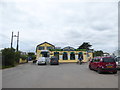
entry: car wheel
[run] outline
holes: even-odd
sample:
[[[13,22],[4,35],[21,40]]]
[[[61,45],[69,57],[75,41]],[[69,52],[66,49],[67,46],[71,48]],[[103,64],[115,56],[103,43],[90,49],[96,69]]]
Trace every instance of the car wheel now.
[[[117,74],[117,71],[116,71],[114,72],[113,73],[113,74]]]
[[[99,67],[97,71],[100,75],[102,73]]]
[[[92,70],[91,66],[89,64],[89,69]]]

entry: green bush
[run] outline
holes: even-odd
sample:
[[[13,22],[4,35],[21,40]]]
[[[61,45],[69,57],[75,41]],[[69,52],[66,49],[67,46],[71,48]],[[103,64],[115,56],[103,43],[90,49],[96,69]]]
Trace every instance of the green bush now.
[[[23,60],[26,60],[27,59],[27,55],[22,55],[19,57]]]
[[[32,55],[32,60],[35,60],[36,59],[36,55]]]
[[[94,51],[93,56],[95,57],[99,56],[103,56],[103,53],[105,53],[101,50],[97,51]]]
[[[16,53],[15,50],[16,49],[10,48],[3,48],[5,49],[1,50],[2,54],[2,68],[12,67],[18,64],[19,62],[21,52],[17,51]]]
[[[21,52],[17,51],[16,53],[15,51],[15,62],[18,63],[19,63],[20,56]]]
[[[35,55],[35,53],[33,52],[29,52],[28,55],[29,56]]]
[[[15,66],[15,49],[11,48],[13,49],[9,48],[6,48],[0,51],[2,51],[2,66]]]
[[[27,56],[33,60],[37,59],[36,58],[36,56],[34,52],[30,52],[27,54],[29,55]]]

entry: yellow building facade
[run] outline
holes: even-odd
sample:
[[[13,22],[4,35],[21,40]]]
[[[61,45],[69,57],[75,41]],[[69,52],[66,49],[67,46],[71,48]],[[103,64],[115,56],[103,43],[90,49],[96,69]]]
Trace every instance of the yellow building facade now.
[[[53,45],[47,42],[43,42],[45,43],[40,43],[42,44],[37,45],[36,50],[36,59],[37,61],[39,57],[49,57],[49,58],[53,56],[56,56],[59,60],[60,63],[72,62],[76,62],[79,60],[77,59],[81,57],[83,60],[81,61],[86,62],[91,58],[93,58],[93,52],[89,50],[89,51],[84,50],[86,49],[74,49],[73,47],[69,47],[69,46],[62,49],[59,49],[57,48]]]
[[[25,59],[24,61],[21,57],[19,61],[20,64],[27,63],[29,61]]]

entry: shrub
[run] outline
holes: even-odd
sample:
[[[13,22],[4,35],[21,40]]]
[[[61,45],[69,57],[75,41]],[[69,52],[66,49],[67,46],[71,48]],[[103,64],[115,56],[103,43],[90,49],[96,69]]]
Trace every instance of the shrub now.
[[[11,48],[13,49],[9,48],[6,48],[0,51],[2,51],[2,65],[5,66],[15,66],[15,49]]]
[[[36,59],[36,55],[32,55],[32,60],[35,60]]]
[[[16,53],[14,48],[3,48],[5,49],[1,50],[2,54],[2,68],[8,67],[12,67],[19,63],[20,56],[21,52],[17,51]]]
[[[18,63],[19,63],[20,56],[21,52],[17,51],[16,53],[15,51],[15,62]]]
[[[22,55],[19,57],[23,59],[21,60],[23,60],[27,59],[27,55]]]

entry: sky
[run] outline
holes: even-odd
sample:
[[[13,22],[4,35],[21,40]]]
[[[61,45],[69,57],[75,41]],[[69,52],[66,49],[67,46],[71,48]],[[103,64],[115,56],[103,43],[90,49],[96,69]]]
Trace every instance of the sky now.
[[[60,47],[62,48],[67,46],[71,46],[72,47],[77,48],[84,42],[88,42],[92,45],[91,49],[98,50],[104,50],[102,51],[111,53],[118,49],[118,0],[87,0],[1,0],[0,3],[0,49],[6,48],[10,47],[12,30],[13,31],[15,36],[19,30],[20,35],[19,42],[19,50],[23,51],[24,52],[35,52],[36,48],[37,45],[46,41],[56,46],[56,47]],[[13,47],[16,48],[16,37],[14,37]]]

